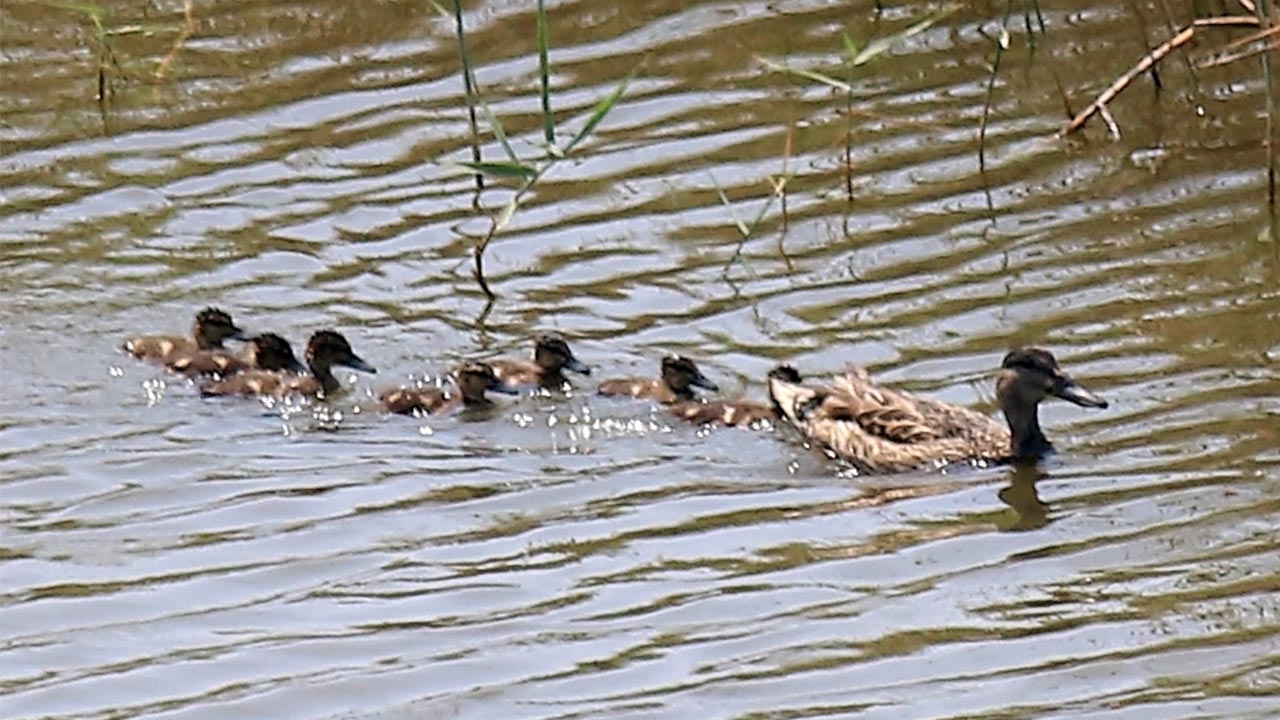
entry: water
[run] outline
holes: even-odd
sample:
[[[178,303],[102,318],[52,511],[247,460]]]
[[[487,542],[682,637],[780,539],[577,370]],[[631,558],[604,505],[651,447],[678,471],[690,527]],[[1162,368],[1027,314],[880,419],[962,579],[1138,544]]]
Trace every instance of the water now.
[[[489,251],[488,274],[500,298],[489,311],[470,273],[470,247],[488,222],[473,210],[473,184],[447,165],[470,157],[452,28],[419,2],[193,5],[189,27],[181,5],[106,4],[106,26],[146,30],[113,37],[112,97],[95,102],[98,51],[84,14],[32,2],[4,6],[3,178],[3,419],[0,423],[0,707],[12,718],[1126,717],[1266,718],[1280,714],[1277,526],[1280,522],[1280,255],[1265,235],[1264,85],[1256,60],[1198,72],[1198,93],[1180,59],[1166,62],[1161,94],[1143,79],[1112,104],[1124,138],[1111,143],[1100,125],[1065,143],[1049,137],[1064,120],[1058,81],[1077,109],[1146,50],[1129,9],[1082,0],[1044,9],[1050,30],[1031,57],[1016,14],[988,129],[986,177],[977,172],[977,133],[999,8],[967,9],[865,68],[855,86],[853,203],[844,197],[842,97],[762,67],[757,56],[832,71],[844,30],[860,40],[905,27],[925,6],[817,3],[553,3],[550,14],[560,141],[637,65],[625,99],[571,161],[556,167]],[[1070,371],[1112,402],[1105,412],[1047,403],[1043,423],[1063,451],[1033,474],[1005,469],[857,478],[799,443],[792,433],[682,427],[646,404],[595,398],[598,378],[654,372],[664,352],[689,353],[729,397],[763,398],[762,377],[779,360],[819,374],[857,360],[886,383],[989,410],[995,364],[1010,345],[1049,345]],[[315,328],[337,327],[379,371],[331,407],[270,407],[251,401],[201,399],[193,386],[119,352],[130,332],[184,330],[200,306],[228,307],[246,327],[281,330],[298,344]],[[470,357],[527,354],[529,335],[559,329],[597,373],[569,397],[523,397],[486,416],[420,420],[379,414],[369,395]],[[528,2],[468,4],[479,81],[521,153],[534,154],[540,137],[533,21]],[[750,221],[786,173],[786,220],[775,203],[742,249],[734,218]],[[492,188],[482,204],[498,209],[510,194]]]

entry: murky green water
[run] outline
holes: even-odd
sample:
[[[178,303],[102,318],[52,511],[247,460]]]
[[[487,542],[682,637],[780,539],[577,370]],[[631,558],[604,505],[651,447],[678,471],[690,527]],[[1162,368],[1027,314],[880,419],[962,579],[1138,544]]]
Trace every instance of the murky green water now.
[[[629,93],[574,161],[556,169],[490,250],[490,277],[501,298],[489,314],[469,270],[470,239],[486,229],[469,180],[446,165],[470,156],[452,29],[422,2],[194,3],[188,28],[181,3],[108,3],[107,27],[145,30],[115,37],[110,101],[95,102],[98,53],[85,15],[35,2],[4,3],[0,83],[3,400],[0,445],[0,702],[10,718],[304,718],[1273,717],[1280,713],[1280,440],[1280,251],[1265,239],[1264,83],[1256,61],[1197,72],[1198,92],[1181,60],[1166,63],[1162,94],[1142,80],[1113,105],[1124,139],[1111,143],[1099,125],[1071,143],[1049,138],[1064,118],[1059,82],[1078,109],[1145,50],[1128,5],[1081,0],[1043,5],[1049,30],[1030,57],[1019,14],[996,88],[985,177],[978,173],[976,138],[1000,7],[967,9],[866,68],[856,86],[853,203],[844,198],[842,97],[762,68],[757,56],[831,70],[845,30],[860,39],[902,28],[932,5],[892,3],[878,21],[869,2],[553,2],[555,101],[564,134],[581,127],[595,102],[638,65]],[[1004,469],[886,478],[853,478],[784,434],[679,427],[648,406],[593,397],[521,398],[486,420],[415,420],[372,412],[368,394],[467,357],[526,353],[530,333],[561,329],[600,377],[653,371],[663,352],[690,353],[729,396],[763,397],[762,376],[780,359],[817,373],[861,361],[883,380],[963,404],[990,407],[994,365],[1011,344],[1043,343],[1113,404],[1102,413],[1046,404],[1043,421],[1063,451],[1036,477]],[[201,399],[192,386],[118,352],[130,331],[183,330],[205,304],[228,307],[246,326],[282,330],[298,344],[316,327],[338,327],[380,371],[328,412]],[[532,2],[469,3],[479,80],[520,149],[533,154],[540,138]],[[735,262],[734,217],[753,218],[783,171],[789,173],[786,223],[775,205]],[[496,209],[509,195],[496,188],[482,202]],[[1159,14],[1143,4],[1156,43]]]

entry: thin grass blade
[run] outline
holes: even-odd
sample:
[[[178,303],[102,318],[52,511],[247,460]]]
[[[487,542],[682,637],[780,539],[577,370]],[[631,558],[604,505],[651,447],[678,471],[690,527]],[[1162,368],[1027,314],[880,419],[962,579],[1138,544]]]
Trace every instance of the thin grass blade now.
[[[518,165],[523,165],[520,158],[515,152],[509,142],[503,125],[486,101],[481,100],[482,107],[495,136],[499,141],[511,162]]]
[[[495,219],[495,233],[503,229],[510,222],[517,210],[521,201],[521,197],[518,193],[504,206],[502,210]]]
[[[618,101],[623,95],[639,68],[636,69],[619,83],[612,93],[598,102],[583,128],[576,134],[564,148],[566,155],[593,131],[615,106]]]
[[[709,175],[720,199],[733,220],[740,234],[744,239],[750,236],[751,231],[743,221],[737,217],[732,205],[725,192],[713,174],[709,172]]]
[[[952,5],[925,19],[912,25],[905,29],[892,35],[870,41],[865,48],[851,57],[851,65],[858,66],[863,65],[886,51],[893,46],[909,38],[922,33],[930,27],[958,10],[960,6]]]
[[[849,84],[818,72],[794,67],[772,61],[765,58],[758,58],[765,67],[771,70],[815,81],[827,85],[843,92],[848,92],[852,89]]]

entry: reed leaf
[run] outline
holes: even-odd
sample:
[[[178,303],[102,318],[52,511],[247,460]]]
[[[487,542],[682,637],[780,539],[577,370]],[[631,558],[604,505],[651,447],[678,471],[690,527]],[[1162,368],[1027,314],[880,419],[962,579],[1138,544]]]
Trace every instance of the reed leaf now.
[[[618,84],[612,93],[598,102],[583,128],[576,134],[564,148],[563,153],[567,154],[592,132],[614,107],[625,92],[629,84],[636,74],[638,67]]]
[[[503,125],[491,108],[488,103],[482,100],[482,106],[495,136],[499,141],[511,162],[516,164],[523,165],[520,158],[515,152],[509,142]]]
[[[931,16],[912,25],[897,33],[870,41],[860,52],[850,54],[850,61],[853,66],[860,66],[880,55],[893,46],[923,32],[944,18],[954,13],[959,9],[959,5],[953,5],[943,9]]]
[[[530,166],[517,162],[490,161],[472,162],[463,161],[456,164],[474,171],[495,177],[507,177],[530,178],[538,175],[538,170]]]

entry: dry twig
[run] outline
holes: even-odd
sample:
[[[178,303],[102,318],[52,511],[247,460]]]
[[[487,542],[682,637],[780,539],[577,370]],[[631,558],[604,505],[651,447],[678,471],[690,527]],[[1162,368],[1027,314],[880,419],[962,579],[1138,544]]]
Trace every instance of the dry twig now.
[[[1074,117],[1064,128],[1057,133],[1057,137],[1064,137],[1079,129],[1095,114],[1101,115],[1107,124],[1114,138],[1119,138],[1119,129],[1105,105],[1110,102],[1131,84],[1133,80],[1148,70],[1174,50],[1192,41],[1198,28],[1209,27],[1258,26],[1259,22],[1255,16],[1222,16],[1210,18],[1197,19],[1143,57],[1134,67],[1116,80],[1088,106]]]

